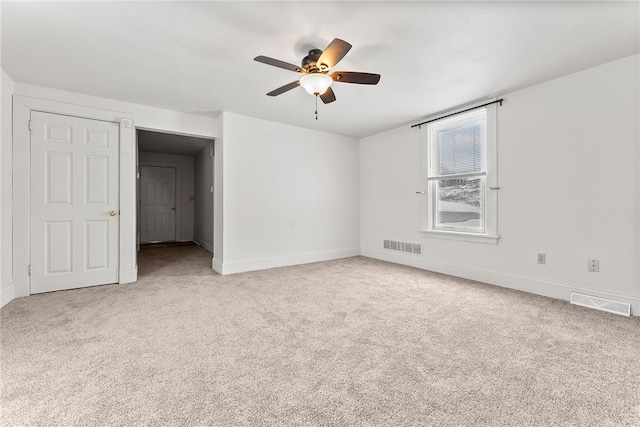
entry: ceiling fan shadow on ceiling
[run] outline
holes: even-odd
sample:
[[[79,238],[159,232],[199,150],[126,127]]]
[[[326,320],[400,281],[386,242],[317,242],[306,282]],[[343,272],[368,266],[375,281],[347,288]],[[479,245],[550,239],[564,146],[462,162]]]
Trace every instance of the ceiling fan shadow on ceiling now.
[[[351,49],[352,45],[341,39],[335,38],[323,51],[318,49],[311,49],[308,55],[303,58],[300,66],[261,55],[253,59],[258,62],[304,74],[300,79],[282,86],[268,93],[267,96],[277,96],[301,85],[309,94],[316,96],[316,121],[317,119],[317,100],[318,96],[326,105],[336,100],[335,93],[331,87],[333,82],[375,85],[380,81],[380,74],[346,71],[337,71],[329,72]]]

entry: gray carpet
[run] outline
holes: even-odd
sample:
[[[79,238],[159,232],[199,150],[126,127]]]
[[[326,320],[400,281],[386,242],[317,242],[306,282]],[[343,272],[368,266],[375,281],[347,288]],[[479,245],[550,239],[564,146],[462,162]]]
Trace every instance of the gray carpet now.
[[[308,426],[640,426],[640,317],[631,319],[574,306],[568,303],[361,257],[226,276],[213,274],[209,253],[197,246],[142,250],[138,283],[104,286],[37,295],[12,301],[1,310],[1,424],[8,426],[136,426],[140,425],[195,426],[289,425]]]

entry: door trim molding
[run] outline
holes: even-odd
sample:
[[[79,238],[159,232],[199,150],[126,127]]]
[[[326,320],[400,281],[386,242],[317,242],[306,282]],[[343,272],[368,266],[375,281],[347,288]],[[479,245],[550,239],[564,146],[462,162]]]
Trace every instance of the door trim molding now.
[[[136,204],[135,183],[136,165],[135,132],[131,113],[117,112],[23,96],[13,95],[13,235],[13,261],[15,298],[30,295],[30,281],[28,270],[30,259],[30,186],[31,177],[30,164],[30,139],[29,122],[32,110],[55,114],[74,116],[81,118],[113,122],[119,124],[120,150],[119,160],[120,220],[119,265],[118,275],[119,283],[128,283],[137,281],[136,224]]]

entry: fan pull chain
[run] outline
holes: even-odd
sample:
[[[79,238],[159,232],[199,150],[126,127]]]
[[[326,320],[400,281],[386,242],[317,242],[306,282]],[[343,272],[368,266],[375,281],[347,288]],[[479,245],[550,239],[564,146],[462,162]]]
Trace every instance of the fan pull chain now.
[[[318,116],[317,105],[318,94],[315,94],[315,119],[318,120]]]

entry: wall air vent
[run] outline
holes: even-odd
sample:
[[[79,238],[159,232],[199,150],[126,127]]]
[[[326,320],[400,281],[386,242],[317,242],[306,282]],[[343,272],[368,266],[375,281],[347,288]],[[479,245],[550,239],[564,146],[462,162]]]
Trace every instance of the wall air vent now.
[[[421,250],[421,244],[413,243],[402,242],[390,240],[383,240],[383,247],[386,249],[410,253],[414,254],[421,255],[422,251]]]
[[[586,307],[621,315],[629,317],[630,315],[630,304],[593,296],[572,292],[571,294],[570,303]]]

